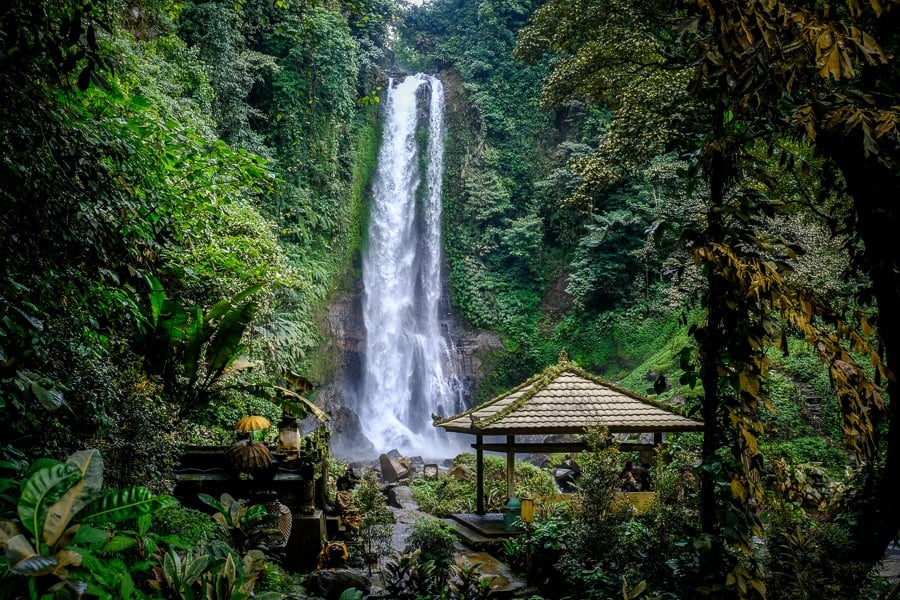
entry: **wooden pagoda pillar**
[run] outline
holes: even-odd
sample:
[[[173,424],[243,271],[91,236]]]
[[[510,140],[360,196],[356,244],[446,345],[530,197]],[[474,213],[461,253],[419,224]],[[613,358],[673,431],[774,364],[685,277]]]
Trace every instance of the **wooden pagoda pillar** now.
[[[507,501],[514,496],[515,476],[515,435],[507,435],[507,447],[506,451],[507,455]]]
[[[484,488],[484,472],[483,449],[483,436],[477,433],[476,438],[476,515],[485,515]]]

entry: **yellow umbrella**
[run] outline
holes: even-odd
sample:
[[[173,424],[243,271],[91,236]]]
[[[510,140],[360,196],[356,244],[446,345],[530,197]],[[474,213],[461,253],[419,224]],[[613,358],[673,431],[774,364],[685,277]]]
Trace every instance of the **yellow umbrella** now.
[[[267,418],[257,415],[252,415],[241,418],[236,424],[235,431],[251,432],[256,430],[267,429],[270,427],[271,423]]]

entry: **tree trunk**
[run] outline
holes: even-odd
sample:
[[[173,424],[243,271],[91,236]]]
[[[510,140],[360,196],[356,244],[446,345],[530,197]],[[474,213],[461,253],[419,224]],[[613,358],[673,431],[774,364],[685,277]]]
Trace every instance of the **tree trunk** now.
[[[703,461],[704,468],[700,476],[700,508],[701,534],[709,535],[714,545],[701,562],[704,580],[714,584],[722,574],[723,553],[718,550],[722,541],[720,515],[716,497],[716,473],[709,468],[719,461],[717,454],[722,443],[721,425],[719,419],[721,401],[719,386],[719,366],[724,343],[723,330],[727,308],[724,303],[721,279],[714,261],[708,259],[705,265],[707,288],[704,303],[707,310],[707,324],[697,332],[700,367],[700,376],[703,387],[703,406],[702,413],[704,422]],[[706,166],[706,175],[709,186],[709,205],[703,244],[721,243],[723,239],[722,210],[724,204],[727,181],[727,161],[720,145],[711,149]],[[712,113],[712,140],[724,140],[723,124],[724,105],[719,101]]]
[[[895,374],[900,368],[900,280],[900,245],[895,238],[900,230],[900,176],[873,156],[867,157],[860,151],[848,151],[848,144],[862,144],[860,139],[835,136],[827,140],[820,140],[819,148],[839,166],[847,183],[847,191],[854,201],[857,234],[864,244],[861,266],[871,280],[871,287],[878,310],[877,330],[885,351],[885,365]],[[893,374],[885,384],[888,399],[884,418],[888,419],[885,462],[880,470],[878,464],[868,465],[871,476],[866,478],[861,512],[854,532],[859,560],[873,566],[881,559],[887,546],[900,529],[900,511],[895,510],[900,497],[900,398],[893,398],[900,389]]]

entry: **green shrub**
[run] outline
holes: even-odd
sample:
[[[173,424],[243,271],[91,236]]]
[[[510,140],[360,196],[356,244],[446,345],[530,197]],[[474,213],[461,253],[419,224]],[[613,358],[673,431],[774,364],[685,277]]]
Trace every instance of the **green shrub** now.
[[[436,480],[415,479],[412,483],[414,496],[422,511],[438,516],[444,516],[454,513],[475,511],[476,493],[476,484],[474,474],[470,479],[462,480],[446,477]],[[554,480],[548,472],[525,462],[515,462],[515,487],[514,494],[518,497],[525,496],[538,499],[559,494]],[[489,512],[498,512],[507,501],[506,482],[506,458],[487,454],[484,458],[484,481],[485,509]],[[475,472],[476,458],[475,454],[463,454],[456,457],[455,464],[465,466]]]
[[[451,564],[449,569],[452,573],[448,587],[446,578],[437,577],[434,562],[423,558],[419,550],[408,553],[395,553],[387,563],[381,573],[382,581],[388,596],[381,596],[396,600],[486,600],[491,594],[491,588],[494,578],[483,577],[479,570],[482,563],[471,564],[464,558],[461,565]]]
[[[154,517],[154,525],[160,535],[177,535],[189,546],[193,546],[205,544],[215,539],[228,542],[222,528],[206,513],[197,510],[184,507],[180,505],[175,505],[158,511]]]
[[[799,437],[778,444],[774,449],[775,453],[785,457],[792,463],[796,464],[807,463],[820,463],[825,467],[832,471],[843,468],[847,463],[847,455],[842,449],[837,447],[831,440],[821,437]]]
[[[411,483],[411,489],[421,511],[437,516],[446,516],[453,513],[471,513],[475,511],[475,488],[473,482],[457,480],[451,477],[445,477],[439,480],[427,480],[423,478],[416,478]]]
[[[418,550],[422,560],[432,562],[435,568],[435,577],[444,582],[448,578],[455,551],[455,536],[450,526],[440,520],[429,518],[416,520],[403,552],[405,554],[410,554]]]
[[[555,481],[549,472],[526,462],[516,460],[515,467],[515,488],[512,494],[517,497],[529,497],[537,499],[558,494]],[[494,455],[484,455],[484,463],[485,497],[495,498],[499,501],[498,510],[506,501],[506,458]],[[476,466],[476,454],[468,453],[456,456],[455,464],[463,465],[475,470]]]
[[[765,528],[768,569],[767,588],[767,598],[774,600],[825,598],[883,598],[885,582],[869,572],[869,568],[854,559],[854,548],[845,525],[811,518],[795,504],[785,503],[771,510],[765,523]]]
[[[287,573],[275,563],[267,563],[264,575],[260,578],[253,592],[276,592],[287,598],[303,598],[307,595],[302,585],[302,576],[298,574]]]
[[[378,564],[381,558],[387,555],[391,549],[393,530],[395,519],[394,515],[387,506],[387,502],[376,479],[373,471],[369,471],[363,475],[355,490],[354,500],[360,516],[360,524],[358,532],[361,553],[365,563],[371,567]]]
[[[563,513],[550,516],[549,518],[536,520],[527,535],[504,539],[504,554],[509,564],[518,571],[527,573],[529,556],[531,570],[528,575],[531,582],[546,589],[551,589],[562,584],[562,577],[555,565],[565,550],[563,533],[567,527],[572,515]]]
[[[416,600],[433,598],[438,589],[434,573],[435,569],[434,564],[429,561],[421,560],[419,551],[415,551],[410,554],[395,553],[382,570],[381,578],[385,588],[389,593],[388,597],[397,600]]]
[[[630,503],[621,501],[619,474],[623,459],[611,438],[602,431],[590,435],[591,451],[582,453],[578,460],[583,472],[579,480],[578,501],[573,504],[573,513],[558,537],[544,536],[552,544],[558,544],[562,550],[556,563],[562,577],[551,582],[558,591],[561,585],[571,597],[604,599],[621,596],[623,585],[635,586],[643,582],[650,593],[664,591],[675,594],[690,590],[694,551],[689,541],[696,533],[697,512],[695,499],[696,485],[689,473],[695,455],[680,451],[668,454],[669,464],[663,464],[661,457],[652,471],[656,500],[645,512],[637,513]]]

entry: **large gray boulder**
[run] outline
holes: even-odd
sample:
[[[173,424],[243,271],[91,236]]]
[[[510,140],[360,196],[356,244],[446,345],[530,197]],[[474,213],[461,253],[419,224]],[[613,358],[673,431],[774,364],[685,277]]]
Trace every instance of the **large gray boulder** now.
[[[407,485],[390,487],[387,492],[387,501],[389,506],[400,509],[415,510],[419,508],[419,504],[414,500],[412,489]]]
[[[396,459],[386,454],[381,454],[379,458],[381,470],[382,480],[386,483],[393,483],[410,476],[410,470]]]

